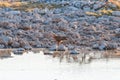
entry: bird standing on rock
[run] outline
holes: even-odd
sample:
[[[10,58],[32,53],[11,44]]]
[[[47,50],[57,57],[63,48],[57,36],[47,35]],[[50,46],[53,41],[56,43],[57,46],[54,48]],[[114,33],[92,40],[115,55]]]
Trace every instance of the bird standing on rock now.
[[[52,36],[55,40],[57,45],[56,48],[56,52],[58,50],[58,46],[65,40],[67,40],[67,37],[65,36],[57,35],[54,33],[52,33]]]

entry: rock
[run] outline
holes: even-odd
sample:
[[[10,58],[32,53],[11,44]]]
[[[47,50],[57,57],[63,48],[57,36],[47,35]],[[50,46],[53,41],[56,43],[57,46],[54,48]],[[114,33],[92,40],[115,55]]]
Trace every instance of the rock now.
[[[103,42],[100,44],[94,44],[92,48],[94,49],[103,50],[113,50],[118,48],[118,45],[114,43],[107,43]]]
[[[120,11],[113,11],[112,14],[114,16],[120,17]]]
[[[58,49],[57,50],[58,51],[65,51],[65,49],[64,45],[59,45]],[[56,51],[56,46],[57,45],[54,45],[48,49],[51,51]]]
[[[1,44],[0,45],[0,49],[5,48],[5,45]]]
[[[58,50],[59,51],[65,51],[65,49],[64,45],[60,44],[62,45],[59,45]]]
[[[103,42],[99,44],[95,44],[91,47],[94,49],[102,50],[106,50],[106,48],[107,44]]]
[[[113,9],[116,9],[117,7],[115,4],[109,3],[108,6]]]
[[[95,44],[97,43],[93,44],[92,48],[94,49],[98,49],[99,48],[99,44]]]
[[[11,8],[7,8],[9,7],[2,9],[6,12],[13,11],[13,9]]]
[[[98,48],[100,49],[98,50],[106,50],[106,48],[107,44],[103,43],[101,43]]]
[[[25,48],[25,46],[29,45],[29,43],[27,41],[20,39],[18,41],[20,45],[20,47]]]
[[[96,11],[101,9],[105,7],[106,5],[106,3],[98,1],[97,3],[93,5],[93,9]]]
[[[67,44],[67,46],[69,50],[73,50],[75,47],[74,46],[69,44],[68,46]]]
[[[5,23],[5,21],[1,21],[0,24],[1,27],[6,29],[6,26],[10,25],[8,24],[10,23],[6,21]]]
[[[76,3],[78,2],[74,3],[73,2],[74,7],[79,8],[81,8],[81,3]]]
[[[34,47],[38,48],[42,48],[43,47],[39,44],[38,44]]]
[[[50,47],[49,50],[52,51],[56,51],[56,45],[54,45]]]
[[[118,29],[115,29],[115,33],[118,34],[120,33],[120,28],[116,28]]]
[[[74,11],[78,11],[79,9],[72,6],[71,6],[67,8],[69,9],[67,10]]]
[[[116,22],[118,22],[112,25],[116,25],[119,21],[120,24],[120,17],[114,16],[110,16],[110,21]],[[118,23],[118,25],[119,25],[119,24]]]
[[[72,50],[71,49],[70,54],[74,55],[79,54],[76,50]]]
[[[10,45],[14,48],[19,48],[20,46],[21,45],[17,42],[15,41]]]
[[[32,50],[32,47],[29,45],[25,45],[24,48],[26,50]]]

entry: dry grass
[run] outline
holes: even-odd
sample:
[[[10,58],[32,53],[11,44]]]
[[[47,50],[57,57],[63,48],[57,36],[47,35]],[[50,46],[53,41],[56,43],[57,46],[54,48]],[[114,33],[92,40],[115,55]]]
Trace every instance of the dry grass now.
[[[111,1],[111,3],[116,5],[120,11],[120,0],[109,0],[110,3]]]
[[[116,9],[112,9],[111,7],[111,10],[106,8],[106,7],[103,9],[98,12],[100,13],[92,12],[86,12],[86,14],[90,16],[94,16],[98,17],[104,15],[111,15],[111,13],[115,10],[120,10],[120,0],[109,0],[109,2],[116,5],[118,7]],[[108,8],[109,8],[109,7],[108,6]]]
[[[102,9],[104,10],[100,10],[99,12],[104,15],[104,14],[107,15],[111,15],[113,11],[114,10],[110,10]]]
[[[86,12],[86,15],[99,17],[103,15],[111,15],[113,11],[114,10],[110,10],[105,9],[101,10],[100,9],[99,13],[93,12]]]
[[[28,3],[22,2],[10,2],[4,1],[0,1],[0,7],[17,7],[22,6],[26,4]]]
[[[17,10],[28,11],[32,11],[34,8],[38,8],[42,9],[47,8],[49,9],[60,8],[63,6],[59,4],[51,4],[41,3],[35,2],[37,3],[25,2],[12,2],[4,1],[0,1],[0,7],[9,7]],[[118,10],[120,10],[120,1],[118,0],[109,0],[110,3],[111,1],[111,3],[116,5]],[[85,13],[89,15],[100,16],[101,14],[90,12]],[[107,14],[111,11],[108,10],[107,12],[105,11],[102,12],[106,14]]]
[[[0,7],[10,7],[12,5],[8,2],[5,1],[3,2],[4,1],[0,2]]]
[[[100,16],[102,16],[102,14],[93,12],[86,12],[86,15],[99,17]]]
[[[35,2],[37,3],[25,2],[10,2],[4,1],[0,1],[0,7],[8,7],[12,8],[16,10],[27,11],[31,11],[35,8],[43,9],[46,8],[50,9],[59,8],[63,6],[59,4],[51,4],[41,3]]]

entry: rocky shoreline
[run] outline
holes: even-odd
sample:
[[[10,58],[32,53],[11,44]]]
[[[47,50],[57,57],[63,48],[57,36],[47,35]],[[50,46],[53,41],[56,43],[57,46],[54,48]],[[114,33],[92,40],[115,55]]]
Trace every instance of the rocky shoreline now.
[[[56,45],[55,41],[52,36],[52,32],[58,35],[66,36],[68,39],[67,41],[63,42],[63,45],[67,47],[70,50],[74,49],[79,48],[89,47],[93,49],[104,50],[108,50],[119,49],[120,47],[120,12],[119,10],[115,10],[109,14],[103,14],[100,16],[91,15],[86,14],[87,11],[91,12],[100,13],[98,12],[104,8],[99,8],[99,6],[106,4],[105,2],[95,1],[89,2],[85,1],[81,1],[77,0],[79,1],[65,1],[60,3],[56,2],[56,4],[59,4],[63,6],[59,8],[49,9],[48,8],[42,9],[36,8],[32,10],[34,11],[28,12],[22,11],[11,9],[13,8],[0,8],[0,49],[15,48],[23,48],[27,50],[31,49],[32,48],[51,48],[55,45]],[[109,11],[109,7],[116,8],[118,8],[113,4],[110,3],[106,6],[110,6],[107,8]]]

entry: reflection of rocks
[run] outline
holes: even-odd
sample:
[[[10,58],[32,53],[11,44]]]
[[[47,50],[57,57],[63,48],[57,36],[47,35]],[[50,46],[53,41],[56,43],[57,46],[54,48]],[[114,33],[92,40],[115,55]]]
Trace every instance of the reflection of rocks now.
[[[75,55],[79,54],[76,50],[72,50],[71,49],[70,54]]]
[[[23,48],[20,48],[13,50],[13,53],[17,55],[22,55],[25,51],[25,49]]]

